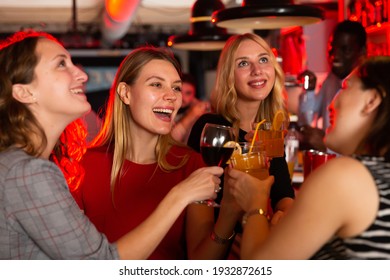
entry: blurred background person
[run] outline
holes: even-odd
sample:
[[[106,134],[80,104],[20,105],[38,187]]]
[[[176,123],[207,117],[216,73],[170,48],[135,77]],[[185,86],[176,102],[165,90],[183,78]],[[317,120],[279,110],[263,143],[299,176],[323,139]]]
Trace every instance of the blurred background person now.
[[[312,72],[308,70],[301,72],[297,77],[298,83],[302,85],[302,91],[299,96],[298,111],[298,120],[297,122],[298,126],[307,125],[317,127],[317,122],[318,112],[316,112],[316,95],[315,91],[316,87],[317,79],[316,75]]]
[[[324,81],[315,99],[315,104],[313,109],[318,121],[316,127],[305,125],[301,127],[302,139],[302,147],[309,149],[311,148],[322,151],[326,151],[326,147],[323,141],[324,134],[329,124],[329,120],[328,107],[337,93],[341,88],[342,81],[366,56],[367,46],[367,35],[365,30],[361,23],[354,21],[345,20],[337,24],[332,34],[329,39],[328,54],[328,59],[331,70]]]
[[[182,104],[176,117],[175,118],[175,124],[172,130],[171,134],[174,139],[178,141],[186,144],[192,127],[196,120],[203,114],[210,111],[210,105],[208,101],[203,101],[199,100],[196,96],[196,85],[195,80],[191,74],[185,73],[182,76]]]

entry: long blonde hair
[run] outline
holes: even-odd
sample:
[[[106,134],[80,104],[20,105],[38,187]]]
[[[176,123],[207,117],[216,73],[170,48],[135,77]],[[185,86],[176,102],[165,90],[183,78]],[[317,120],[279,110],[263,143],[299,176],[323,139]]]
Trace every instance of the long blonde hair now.
[[[124,171],[122,167],[131,145],[130,139],[131,131],[130,126],[131,118],[131,112],[129,106],[123,103],[118,94],[117,89],[119,84],[123,82],[129,85],[133,85],[136,81],[143,67],[149,62],[156,59],[171,62],[181,77],[181,71],[180,66],[171,52],[166,49],[148,46],[146,47],[140,47],[134,50],[123,60],[118,69],[115,79],[111,88],[102,129],[92,142],[90,147],[107,146],[107,150],[113,150],[113,163],[111,173],[110,183],[112,192],[114,191],[116,183]],[[180,163],[176,166],[170,165],[166,160],[166,156],[169,150],[172,145],[180,145],[168,134],[166,135],[160,135],[155,149],[158,166],[165,171],[169,171],[177,169],[184,165],[188,159],[188,156],[184,156]]]
[[[249,33],[248,33],[231,36],[226,43],[220,55],[217,70],[215,85],[210,99],[212,106],[217,114],[221,115],[233,124],[234,128],[238,129],[240,124],[240,117],[236,107],[236,103],[238,98],[236,88],[235,90],[234,67],[234,61],[237,50],[243,41],[247,40],[251,40],[263,47],[270,57],[270,60],[275,69],[275,82],[272,90],[267,97],[261,102],[255,121],[257,122],[263,119],[272,120],[277,110],[282,110],[286,113],[283,95],[284,87],[284,73],[275,56],[267,42],[257,35]]]

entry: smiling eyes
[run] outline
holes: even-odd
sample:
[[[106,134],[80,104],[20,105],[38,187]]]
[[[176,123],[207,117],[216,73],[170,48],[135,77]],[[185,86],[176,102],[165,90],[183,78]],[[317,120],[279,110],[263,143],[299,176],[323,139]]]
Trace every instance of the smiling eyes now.
[[[150,86],[160,88],[162,87],[162,84],[158,82],[154,82],[150,84],[152,85]]]
[[[153,87],[159,88],[159,89],[163,88],[163,84],[160,82],[152,82],[151,85]],[[176,92],[181,92],[182,90],[181,86],[173,86],[172,89]]]
[[[176,86],[172,88],[174,89],[174,90],[178,92],[182,92],[182,90],[181,86]]]
[[[58,64],[59,67],[66,67],[66,65],[67,65],[65,60],[63,59],[61,59]]]
[[[269,60],[269,58],[267,57],[261,57],[259,60],[260,63],[267,63]]]
[[[72,64],[72,61],[70,59],[62,58],[58,61],[58,64],[57,64],[59,68],[70,68],[75,65]]]
[[[248,65],[250,64],[246,61],[242,61],[238,63],[239,68],[240,67],[243,67]]]
[[[261,57],[260,57],[258,61],[260,65],[261,64],[264,64],[269,62],[269,58],[267,56],[263,56]],[[249,65],[251,63],[247,60],[241,60],[240,62],[239,60],[238,67],[244,67]]]

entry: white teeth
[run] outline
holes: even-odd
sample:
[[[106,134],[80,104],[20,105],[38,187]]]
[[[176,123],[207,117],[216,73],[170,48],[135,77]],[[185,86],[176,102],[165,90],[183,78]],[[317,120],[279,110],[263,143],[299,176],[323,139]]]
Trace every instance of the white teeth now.
[[[174,111],[170,109],[153,109],[153,112],[159,113],[163,113],[170,114]]]
[[[341,67],[344,65],[342,63],[338,62],[334,62],[333,65],[335,67]]]
[[[83,93],[83,90],[81,89],[72,89],[69,91],[73,94],[78,94]]]
[[[260,82],[256,82],[250,84],[252,85],[257,86],[260,86],[264,84],[266,82],[264,81]]]

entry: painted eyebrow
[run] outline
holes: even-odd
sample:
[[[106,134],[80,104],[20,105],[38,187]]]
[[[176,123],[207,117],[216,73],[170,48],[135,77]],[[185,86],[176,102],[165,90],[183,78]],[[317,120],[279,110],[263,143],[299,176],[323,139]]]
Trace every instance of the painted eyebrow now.
[[[58,58],[60,58],[69,59],[70,57],[64,54],[60,54],[56,55],[53,59],[54,60]]]
[[[159,76],[154,75],[146,79],[146,82],[154,78],[159,80],[161,81],[165,81],[165,79],[163,79],[163,78]],[[178,83],[182,84],[182,80],[181,81],[180,79],[175,81],[172,83]]]
[[[267,53],[261,53],[256,57],[269,56],[269,54]],[[241,60],[244,59],[248,59],[248,57],[244,56],[242,57],[238,57],[235,61]]]
[[[71,61],[71,57],[69,55],[63,54],[57,54],[59,55],[55,55],[52,59],[51,61],[55,62],[62,59],[67,61]]]

